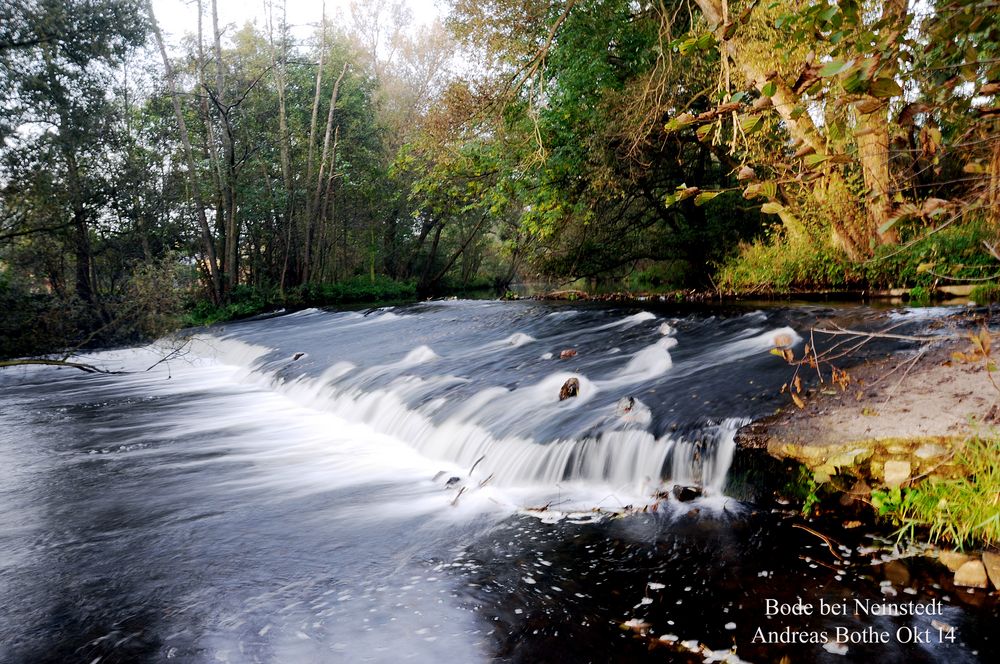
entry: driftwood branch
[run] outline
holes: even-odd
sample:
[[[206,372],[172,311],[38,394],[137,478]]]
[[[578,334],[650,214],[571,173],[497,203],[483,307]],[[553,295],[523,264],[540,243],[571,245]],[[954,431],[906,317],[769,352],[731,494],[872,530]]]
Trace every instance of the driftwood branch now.
[[[0,369],[17,366],[37,365],[56,366],[68,367],[78,369],[87,373],[116,374],[120,372],[105,370],[89,364],[76,362],[71,362],[66,360],[46,359],[17,359],[13,360],[6,360],[0,361]]]
[[[813,330],[814,332],[836,336],[845,336],[864,337],[869,339],[876,338],[893,339],[920,342],[932,342],[950,339],[957,339],[963,337],[959,335],[917,336],[895,334],[882,332],[867,332],[847,329],[834,325],[834,329],[823,329],[817,328]]]

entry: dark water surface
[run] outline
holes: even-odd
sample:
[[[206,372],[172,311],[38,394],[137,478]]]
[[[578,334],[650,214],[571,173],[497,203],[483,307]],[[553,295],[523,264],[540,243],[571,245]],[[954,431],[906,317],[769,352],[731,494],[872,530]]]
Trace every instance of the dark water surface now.
[[[94,354],[87,360],[126,373],[99,376],[52,368],[0,372],[0,662],[438,662],[772,661],[985,662],[1000,658],[997,605],[983,593],[938,586],[933,563],[897,556],[860,530],[839,534],[832,548],[770,502],[775,476],[755,471],[755,462],[732,444],[737,427],[786,403],[777,388],[790,377],[788,366],[768,352],[778,341],[802,345],[801,335],[818,323],[922,330],[945,313],[939,310],[877,311],[863,307],[725,308],[672,311],[459,301],[358,312],[309,311],[210,330],[186,341]],[[767,601],[821,608],[857,599],[890,606],[942,608],[932,615],[766,616]],[[759,630],[778,634],[787,628],[808,634],[892,635],[889,643],[849,643],[846,652],[828,645],[754,642]],[[617,519],[597,513],[653,505],[653,494],[675,483],[705,487],[705,497],[689,503],[665,500],[644,512]],[[559,402],[559,388],[571,377],[580,382],[580,396]],[[908,643],[928,631],[931,643]]]

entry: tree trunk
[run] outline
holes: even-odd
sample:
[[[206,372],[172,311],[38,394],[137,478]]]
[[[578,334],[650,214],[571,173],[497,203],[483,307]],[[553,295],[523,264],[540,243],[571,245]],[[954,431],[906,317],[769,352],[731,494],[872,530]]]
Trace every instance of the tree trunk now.
[[[217,0],[212,0],[213,45],[216,68],[215,95],[213,100],[223,121],[222,134],[224,170],[222,203],[224,207],[225,231],[224,254],[223,261],[224,293],[228,294],[239,282],[238,248],[240,231],[236,207],[236,164],[233,133],[229,115],[230,110],[225,103],[225,83],[221,44],[221,33],[218,20]]]
[[[174,112],[188,168],[188,175],[195,203],[201,240],[210,279],[210,295],[213,303],[218,304],[221,300],[221,282],[214,244],[198,185],[194,154],[183,113],[180,103],[173,69],[170,63],[160,31],[153,12],[151,0],[147,0],[146,4],[153,32],[163,61],[165,74],[167,80]]]
[[[800,143],[809,146],[816,154],[824,155],[828,154],[824,138],[808,113],[793,114],[800,101],[799,97],[780,76],[769,77],[770,72],[760,63],[741,57],[738,40],[724,40],[722,35],[725,28],[725,0],[695,0],[708,22],[713,25],[722,44],[723,54],[736,64],[750,83],[760,91],[771,81],[776,88],[771,98],[775,109],[783,121],[791,137]],[[852,260],[858,261],[871,254],[870,239],[874,234],[865,216],[852,213],[858,205],[849,194],[846,182],[838,168],[827,168],[824,174],[824,183],[815,185],[816,190],[830,212],[829,220],[842,247]]]
[[[869,230],[884,244],[895,244],[898,240],[898,234],[895,229],[881,230],[889,219],[891,206],[891,185],[889,167],[889,125],[887,117],[888,108],[881,108],[874,112],[866,114],[858,114],[858,125],[861,135],[857,137],[858,149],[866,190],[866,206],[868,213]]]
[[[418,294],[422,295],[428,293],[431,285],[430,275],[436,256],[440,239],[444,226],[444,222],[439,222],[435,230],[431,248],[426,260],[418,285]]]
[[[297,225],[301,224],[299,235],[302,245],[299,255],[299,275],[301,283],[306,283],[308,279],[308,265],[310,261],[309,251],[311,242],[310,233],[313,216],[313,201],[310,190],[313,182],[315,162],[316,139],[321,92],[324,55],[326,47],[325,1],[322,5],[321,30],[321,38],[317,60],[316,75],[314,94],[307,145],[307,165],[305,183],[305,211]]]
[[[315,233],[316,225],[320,220],[322,212],[321,208],[325,170],[329,152],[335,109],[339,92],[339,88],[348,68],[348,63],[345,62],[342,70],[332,89],[330,103],[327,116],[327,122],[324,135],[324,141],[320,159],[319,172],[310,210],[309,220],[303,248],[304,262],[303,282],[308,282],[312,268],[311,264],[311,254],[313,239]]]
[[[993,228],[994,236],[994,241],[1000,240],[1000,121],[994,121],[994,130],[992,134],[993,145],[988,184],[988,189],[986,193],[987,213],[987,219]]]
[[[329,238],[330,230],[334,223],[334,217],[332,203],[332,198],[336,175],[336,162],[339,139],[339,124],[335,129],[332,149],[330,159],[331,163],[325,187],[324,198],[319,214],[321,222],[318,244],[320,258],[318,267],[321,281],[326,278],[327,259],[334,254],[331,249],[332,243]]]

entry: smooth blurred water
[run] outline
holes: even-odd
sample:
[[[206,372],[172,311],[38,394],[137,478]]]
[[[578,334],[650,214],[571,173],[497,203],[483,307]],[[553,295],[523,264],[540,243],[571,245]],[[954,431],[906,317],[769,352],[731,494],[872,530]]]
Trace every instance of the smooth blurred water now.
[[[235,324],[142,348],[95,353],[86,360],[123,374],[88,374],[47,367],[0,373],[0,660],[6,662],[223,662],[558,661],[633,661],[650,653],[618,625],[641,611],[652,611],[691,638],[726,649],[759,619],[749,600],[766,585],[779,595],[843,591],[881,596],[877,582],[826,579],[813,589],[816,572],[797,555],[804,536],[726,487],[737,427],[775,409],[789,367],[768,352],[777,343],[801,344],[800,334],[819,321],[873,325],[898,318],[922,326],[928,315],[854,308],[724,309],[649,311],[458,300],[360,312],[309,311]],[[653,494],[676,483],[704,486],[706,497],[693,503],[662,502],[653,513],[597,522],[593,509],[653,504]],[[948,661],[976,661],[988,640],[973,612],[966,642],[947,648]],[[671,599],[641,602],[650,580],[668,587]],[[559,389],[569,377],[580,381],[580,396],[559,402]],[[914,661],[923,651],[897,647],[885,661]],[[760,574],[780,561],[787,574],[779,585]],[[736,632],[722,627],[742,611]]]

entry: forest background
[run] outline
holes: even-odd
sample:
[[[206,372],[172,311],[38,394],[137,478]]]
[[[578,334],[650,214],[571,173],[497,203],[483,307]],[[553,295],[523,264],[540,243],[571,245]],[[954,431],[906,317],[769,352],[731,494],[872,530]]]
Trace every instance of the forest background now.
[[[154,337],[184,324],[207,323],[275,308],[396,299],[481,289],[503,295],[523,284],[578,284],[592,290],[662,291],[695,287],[721,294],[908,287],[916,298],[943,284],[977,284],[982,293],[996,292],[1000,220],[1000,3],[987,0],[806,2],[795,0],[447,0],[440,20],[416,23],[406,4],[375,0],[307,27],[289,25],[284,3],[268,0],[257,23],[228,24],[213,0],[193,0],[198,19],[178,46],[166,44],[149,0],[6,0],[0,25],[0,359]]]

